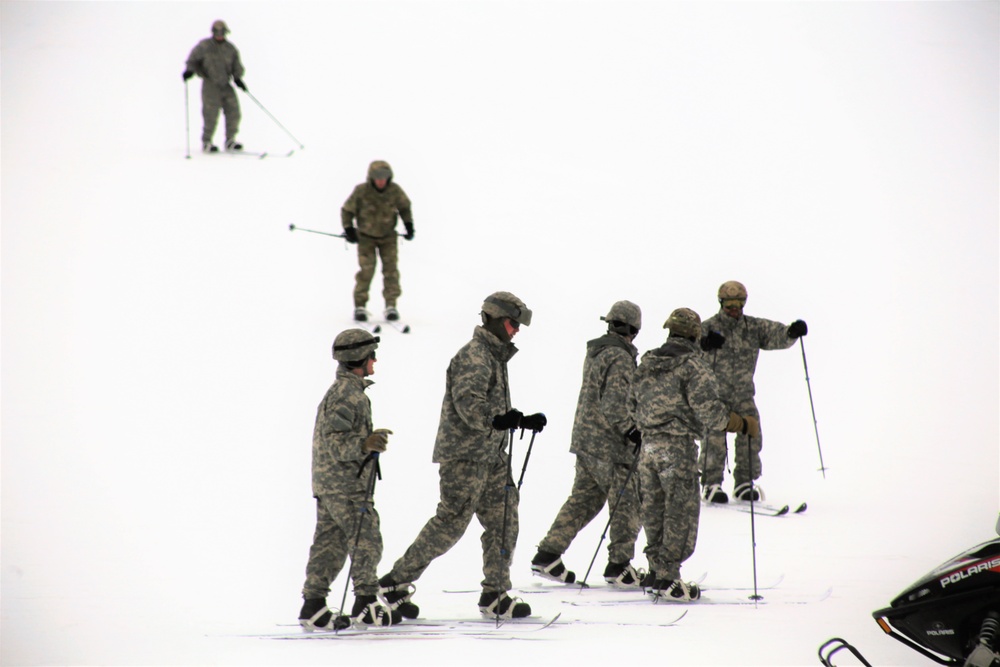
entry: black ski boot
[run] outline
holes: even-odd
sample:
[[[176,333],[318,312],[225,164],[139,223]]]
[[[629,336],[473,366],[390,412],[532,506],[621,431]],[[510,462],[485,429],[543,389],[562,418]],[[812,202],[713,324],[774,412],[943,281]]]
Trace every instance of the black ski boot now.
[[[325,599],[305,599],[299,615],[299,622],[303,629],[308,632],[319,631],[333,631],[343,628],[337,627],[336,621],[343,617],[337,617],[327,608]]]
[[[734,497],[741,501],[748,502],[752,500],[755,502],[762,500],[762,490],[756,486],[751,487],[750,482],[744,482],[736,486],[734,490]]]
[[[410,601],[415,591],[415,586],[409,582],[401,583],[394,580],[391,575],[385,575],[379,581],[379,595],[393,612],[398,612],[403,618],[414,619],[419,616],[419,607]]]
[[[639,588],[646,574],[643,570],[637,570],[632,566],[630,562],[620,563],[613,563],[609,562],[604,572],[605,581],[609,584],[616,587]]]
[[[399,612],[391,609],[383,603],[374,595],[356,596],[352,610],[351,619],[356,626],[385,627],[397,624],[403,620]]]
[[[479,608],[482,615],[487,618],[494,618],[498,616],[506,619],[527,617],[532,613],[529,605],[518,598],[512,598],[505,592],[483,592],[479,600]]]
[[[544,578],[562,583],[573,584],[576,580],[575,573],[567,570],[559,554],[555,554],[550,552],[538,551],[531,561],[531,569],[534,574]]]

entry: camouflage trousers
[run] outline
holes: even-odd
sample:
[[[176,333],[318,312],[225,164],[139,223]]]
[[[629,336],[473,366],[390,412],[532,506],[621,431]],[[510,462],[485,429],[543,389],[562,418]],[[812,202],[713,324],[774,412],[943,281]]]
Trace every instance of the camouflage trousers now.
[[[642,519],[647,541],[645,552],[651,569],[658,578],[672,580],[680,579],[680,566],[694,553],[699,526],[700,508],[699,477],[697,467],[697,446],[691,437],[663,437],[651,442],[643,441],[639,468],[642,493]]]
[[[569,498],[564,502],[548,532],[538,546],[538,550],[563,555],[579,532],[593,520],[606,504],[613,513],[610,523],[610,541],[608,547],[608,558],[610,563],[625,563],[631,561],[634,556],[636,540],[640,529],[639,508],[639,482],[637,474],[629,476],[630,466],[602,460],[583,454],[577,454],[574,482]]]
[[[332,495],[317,497],[317,516],[315,533],[306,569],[306,578],[303,588],[303,597],[309,599],[326,598],[334,581],[344,566],[357,537],[357,547],[353,557],[350,573],[353,579],[355,595],[374,595],[378,593],[377,567],[381,559],[383,546],[378,514],[371,502],[359,502],[345,497]],[[358,524],[361,520],[360,535]]]
[[[220,111],[225,114],[225,137],[227,142],[235,139],[239,129],[241,114],[239,103],[234,89],[230,86],[222,88],[204,81],[202,88],[202,100],[203,128],[202,141],[211,143],[216,130]]]
[[[398,258],[398,237],[394,232],[390,237],[376,238],[360,234],[358,240],[358,260],[360,268],[355,277],[354,301],[355,307],[365,307],[368,301],[370,286],[376,270],[377,256],[381,258],[383,277],[383,296],[386,307],[394,307],[401,292],[397,262]]]
[[[508,473],[506,458],[488,462],[454,460],[440,463],[440,498],[435,514],[424,526],[413,543],[395,563],[389,575],[397,582],[412,582],[418,579],[433,560],[450,550],[465,533],[473,517],[477,517],[484,530],[481,539],[483,554],[483,580],[481,584],[484,592],[502,592],[511,589],[510,566],[519,527],[518,516],[519,494]],[[506,500],[507,505],[506,526],[504,530],[504,504]],[[505,534],[505,543],[501,546],[501,538]]]
[[[699,464],[702,474],[702,485],[722,484],[728,452],[727,433],[723,431],[715,431],[710,433],[702,440]],[[760,454],[763,442],[763,434],[758,438],[754,438],[752,444],[748,436],[736,433],[734,452],[735,465],[733,470],[734,488],[739,485],[759,478],[763,472]],[[751,415],[759,418],[759,414],[752,398],[734,404],[730,408],[741,415]]]

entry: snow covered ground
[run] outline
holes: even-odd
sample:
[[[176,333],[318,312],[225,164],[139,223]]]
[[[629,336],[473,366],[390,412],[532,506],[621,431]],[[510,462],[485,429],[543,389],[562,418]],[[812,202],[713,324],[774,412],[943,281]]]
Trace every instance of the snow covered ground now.
[[[2,604],[0,661],[5,665],[94,664],[814,664],[821,642],[846,636],[876,664],[916,665],[919,656],[881,633],[870,614],[939,562],[992,535],[1000,502],[998,216],[998,13],[998,2],[469,2],[419,0],[411,2],[104,3],[2,2]],[[355,254],[338,240],[288,230],[289,224],[335,232],[341,204],[373,158],[389,160],[414,203],[417,239],[402,246],[403,312],[415,331],[384,334],[371,398],[377,425],[395,430],[376,495],[385,537],[384,572],[435,510],[438,473],[430,458],[448,359],[470,336],[484,295],[512,290],[536,312],[510,368],[515,406],[548,414],[550,425],[536,440],[523,488],[514,584],[532,586],[528,560],[569,490],[574,459],[567,451],[585,341],[603,332],[599,318],[616,299],[632,299],[644,308],[643,351],[662,342],[661,322],[679,305],[712,315],[719,283],[736,278],[749,286],[748,314],[810,324],[805,347],[827,474],[822,477],[800,348],[762,354],[756,380],[767,438],[762,483],[773,500],[810,502],[805,516],[757,520],[755,554],[747,515],[706,508],[687,578],[709,572],[707,583],[752,586],[754,554],[760,583],[785,577],[759,608],[694,605],[676,628],[561,623],[526,643],[478,640],[282,642],[243,637],[294,623],[313,522],[309,461],[314,409],[333,377],[330,342],[349,322]],[[185,154],[183,60],[217,17],[227,20],[243,57],[249,91],[306,146],[288,160]],[[445,587],[474,588],[480,579],[478,525],[427,571],[416,597],[428,619],[473,615],[476,595],[443,594]],[[566,620],[659,622],[676,614],[672,606],[576,607],[545,595],[526,595],[538,614]],[[287,151],[297,144],[242,94],[247,149]],[[582,576],[600,540],[604,514],[575,541],[565,560]],[[189,110],[193,148],[200,132],[198,84],[191,82]],[[817,596],[832,586],[830,598],[808,605],[779,604],[782,596]]]

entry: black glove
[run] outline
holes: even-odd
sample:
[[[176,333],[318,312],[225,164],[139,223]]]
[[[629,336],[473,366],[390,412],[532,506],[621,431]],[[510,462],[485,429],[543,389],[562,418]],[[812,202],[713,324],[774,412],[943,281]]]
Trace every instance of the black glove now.
[[[353,227],[344,227],[344,236],[346,240],[350,243],[357,243],[358,239],[357,230]]]
[[[635,445],[641,445],[642,438],[641,433],[636,427],[632,427],[625,435],[626,439],[630,441]]]
[[[413,223],[406,223],[404,222],[406,230],[406,234],[404,236],[405,240],[412,241],[414,237],[414,228]]]
[[[808,328],[805,322],[801,320],[795,320],[788,328],[787,333],[790,338],[796,339],[807,334],[808,332]]]
[[[516,409],[512,409],[501,415],[494,416],[492,422],[492,427],[497,430],[512,430],[518,428],[521,424],[523,414]]]
[[[247,88],[244,82],[239,78],[235,78],[234,76],[234,84],[239,88],[246,92]]]
[[[184,81],[186,81],[190,79],[195,75],[194,72],[193,72],[189,70],[185,70],[182,75]]]
[[[722,348],[726,339],[721,333],[714,331],[710,331],[707,335],[701,338],[700,346],[703,351],[712,351]]]
[[[541,432],[547,423],[547,419],[543,413],[536,413],[521,417],[520,423],[520,427],[524,429],[536,432]]]

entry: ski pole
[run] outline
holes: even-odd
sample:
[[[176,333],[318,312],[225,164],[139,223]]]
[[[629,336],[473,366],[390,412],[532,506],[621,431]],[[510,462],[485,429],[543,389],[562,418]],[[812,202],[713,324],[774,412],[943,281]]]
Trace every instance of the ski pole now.
[[[814,427],[821,468],[820,469],[825,480],[825,465],[824,465],[818,430],[818,426],[815,411],[810,381],[804,348],[803,337],[800,336],[799,339],[804,369],[808,392]]]
[[[519,479],[517,485],[518,492],[519,491],[523,482],[524,477],[529,458],[530,458],[534,440],[537,433],[537,431],[532,430],[532,434],[530,439],[529,444],[523,464]]]
[[[298,227],[293,224],[289,224],[289,231],[301,231],[324,235],[334,237],[343,238],[347,237],[343,234],[335,234],[333,233],[315,230]]]
[[[763,596],[758,593],[758,585],[756,555],[755,518],[754,497],[756,493],[754,487],[753,470],[751,466],[751,453],[752,439],[748,434],[747,455],[747,467],[750,479],[749,486],[751,530],[752,552],[753,584],[753,594],[748,598],[755,601],[763,599]]]
[[[511,428],[509,431],[508,443],[509,442],[507,469],[507,474],[504,486],[504,500],[502,530],[501,534],[500,551],[501,557],[506,560],[510,556],[510,552],[506,548],[506,543],[508,527],[508,503],[509,492],[513,485],[512,471],[513,437],[515,429]],[[500,615],[499,592],[495,612],[495,621],[498,628],[500,624]],[[512,600],[510,604],[515,604]]]
[[[300,149],[304,149],[304,145],[289,132],[257,99],[243,87],[243,92],[283,130],[290,137],[298,144]]]
[[[370,461],[372,465],[368,482],[365,501],[361,506],[357,529],[355,534],[350,556],[351,564],[349,569],[340,607],[341,614],[344,615],[344,607],[346,603],[347,592],[353,577],[356,551],[359,543],[365,515],[369,513],[367,503],[374,503],[373,497],[376,478],[381,479],[381,473],[379,463],[379,452],[373,450],[363,461],[357,473],[359,479],[365,467]]]
[[[184,83],[185,87],[185,115],[186,137],[186,159],[191,159],[190,144],[190,129],[189,106],[189,90],[188,81],[185,79]]]
[[[581,589],[588,587],[586,581],[596,560],[598,554],[622,499],[638,466],[641,451],[640,445],[636,445],[634,458],[621,489],[609,514],[608,520],[601,535],[600,539],[583,579],[579,582]]]

